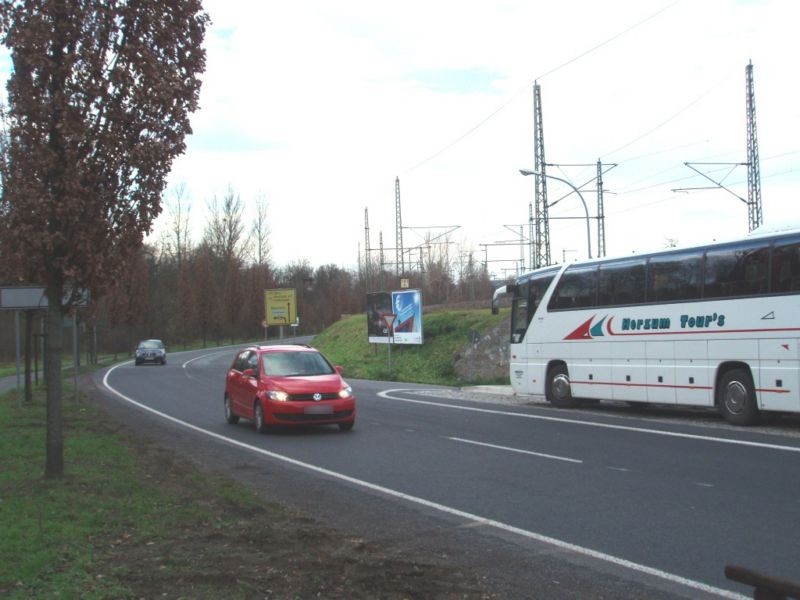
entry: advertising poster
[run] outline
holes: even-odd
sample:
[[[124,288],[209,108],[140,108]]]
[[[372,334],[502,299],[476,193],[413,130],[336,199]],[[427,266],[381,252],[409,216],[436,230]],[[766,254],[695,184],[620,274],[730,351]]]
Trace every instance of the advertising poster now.
[[[393,313],[391,293],[383,291],[379,292],[367,293],[366,297],[367,313],[367,321],[368,341],[371,343],[388,343],[389,339],[389,333],[383,315],[389,314]]]
[[[420,290],[392,291],[392,305],[396,318],[394,325],[394,344],[423,344],[422,297]]]

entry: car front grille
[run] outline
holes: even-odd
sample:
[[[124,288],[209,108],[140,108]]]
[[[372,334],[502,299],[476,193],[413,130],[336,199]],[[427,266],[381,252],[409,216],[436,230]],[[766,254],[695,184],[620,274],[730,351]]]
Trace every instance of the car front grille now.
[[[289,422],[303,422],[326,421],[342,419],[349,417],[353,414],[353,410],[345,410],[343,411],[339,411],[329,414],[310,414],[288,413],[275,413],[274,415],[276,419]]]
[[[292,394],[290,397],[290,401],[317,401],[314,397],[314,393],[308,393],[306,394]],[[339,393],[322,393],[320,400],[328,400],[339,399]]]

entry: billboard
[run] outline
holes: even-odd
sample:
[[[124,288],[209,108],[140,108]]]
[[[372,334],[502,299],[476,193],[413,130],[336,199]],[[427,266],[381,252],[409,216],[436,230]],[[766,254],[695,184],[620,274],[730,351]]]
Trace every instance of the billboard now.
[[[383,315],[395,315],[393,326],[393,335],[392,343],[399,344],[423,344],[422,297],[420,290],[410,289],[391,292],[376,292],[367,294],[368,339],[370,343],[388,343],[390,333]]]
[[[392,305],[391,294],[388,292],[374,292],[366,294],[368,342],[373,343],[388,343],[389,334],[386,323],[383,316],[392,313]]]

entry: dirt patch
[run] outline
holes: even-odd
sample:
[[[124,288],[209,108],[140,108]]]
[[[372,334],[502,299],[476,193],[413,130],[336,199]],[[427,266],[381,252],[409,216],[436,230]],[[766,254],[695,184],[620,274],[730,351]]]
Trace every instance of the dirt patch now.
[[[189,520],[154,538],[145,539],[134,530],[108,537],[101,534],[92,540],[96,547],[94,579],[111,578],[133,591],[135,598],[375,598],[400,599],[429,598],[495,598],[481,588],[481,579],[467,568],[460,568],[414,550],[389,543],[374,543],[324,525],[293,509],[246,493],[238,501],[231,481],[216,473],[203,471],[194,463],[114,422],[100,419],[92,427],[113,432],[135,451],[138,475],[149,486],[155,486],[188,510],[198,508],[203,521]]]

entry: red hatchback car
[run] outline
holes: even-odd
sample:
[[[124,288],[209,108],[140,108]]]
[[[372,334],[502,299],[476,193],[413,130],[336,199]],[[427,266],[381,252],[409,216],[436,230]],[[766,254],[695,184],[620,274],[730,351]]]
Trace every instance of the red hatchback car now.
[[[349,431],[354,427],[356,412],[356,400],[351,388],[342,377],[342,367],[334,366],[316,349],[302,345],[270,345],[248,347],[237,353],[227,373],[224,398],[225,416],[228,424],[236,424],[241,417],[254,421],[256,429],[263,434],[269,425],[282,425],[337,424],[342,431]]]

